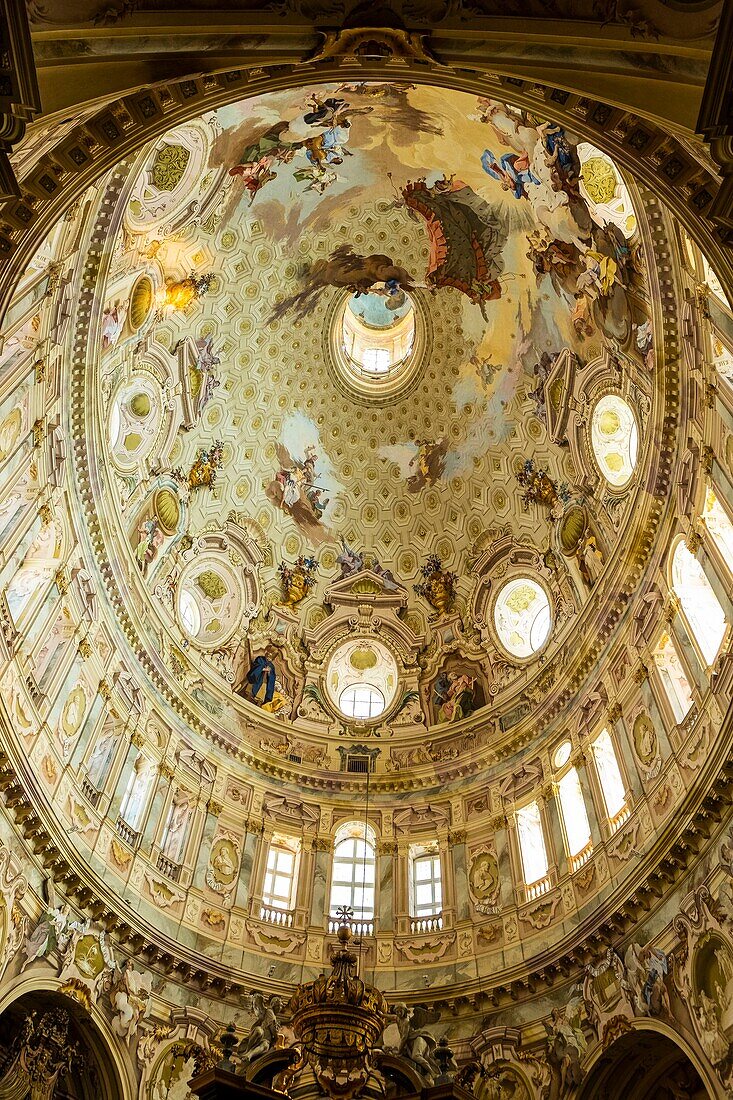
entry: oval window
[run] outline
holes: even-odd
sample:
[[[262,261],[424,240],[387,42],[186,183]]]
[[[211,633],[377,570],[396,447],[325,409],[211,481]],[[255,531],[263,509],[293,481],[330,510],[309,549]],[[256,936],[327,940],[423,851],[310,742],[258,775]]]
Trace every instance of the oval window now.
[[[382,713],[385,708],[385,699],[381,692],[372,685],[365,683],[357,683],[346,688],[339,697],[339,708],[344,714],[357,719],[372,719]]]
[[[494,621],[499,639],[508,653],[517,658],[526,659],[540,650],[548,638],[551,627],[551,611],[549,599],[543,588],[535,581],[527,577],[519,577],[507,582],[500,591],[494,607]]]
[[[610,484],[617,487],[623,486],[631,477],[636,465],[638,450],[638,431],[635,416],[629,404],[618,395],[610,394],[601,398],[594,408],[591,425],[591,443],[596,460],[603,475]]]
[[[555,750],[553,757],[553,766],[558,769],[563,767],[568,761],[570,757],[572,747],[570,741],[563,741]]]

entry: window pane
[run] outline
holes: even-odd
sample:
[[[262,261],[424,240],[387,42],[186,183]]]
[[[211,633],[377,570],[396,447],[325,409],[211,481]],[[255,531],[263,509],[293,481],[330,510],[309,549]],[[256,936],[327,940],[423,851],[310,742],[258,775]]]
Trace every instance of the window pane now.
[[[693,634],[708,665],[712,664],[716,657],[726,631],[726,622],[724,612],[700,563],[692,554],[684,543],[679,543],[674,553],[672,568],[673,585]]]
[[[579,778],[575,768],[571,768],[560,780],[558,784],[558,793],[565,830],[569,857],[575,856],[585,848],[591,836],[588,818]]]
[[[517,830],[525,884],[530,885],[544,878],[548,870],[548,865],[540,812],[538,803],[534,802],[517,811]]]
[[[624,786],[613,745],[608,731],[604,729],[592,744],[592,749],[608,817],[613,818],[622,810],[626,803]]]
[[[712,538],[729,567],[733,570],[733,524],[724,508],[720,503],[712,489],[707,490],[705,505],[703,516],[705,524]]]
[[[369,839],[365,840],[364,826],[355,823],[341,827],[354,833],[338,839],[341,828],[337,834],[332,871],[332,883],[330,903],[330,910],[333,915],[339,907],[344,906],[352,908],[356,919],[372,919],[374,911],[375,856],[371,829],[367,833]]]
[[[672,709],[676,722],[681,722],[688,712],[693,702],[690,684],[684,672],[682,665],[671,638],[668,634],[662,634],[654,654],[654,659],[660,679]]]

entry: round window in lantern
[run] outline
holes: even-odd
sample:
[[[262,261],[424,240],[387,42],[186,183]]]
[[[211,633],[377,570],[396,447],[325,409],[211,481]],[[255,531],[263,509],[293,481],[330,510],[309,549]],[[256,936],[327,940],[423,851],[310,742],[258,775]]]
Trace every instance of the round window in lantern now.
[[[494,607],[494,623],[501,644],[512,657],[526,659],[538,652],[545,644],[550,634],[552,619],[549,597],[542,586],[535,580],[523,576],[514,578],[503,585],[498,594]]]
[[[358,377],[374,382],[395,373],[407,359],[412,351],[415,334],[415,309],[410,295],[395,285],[385,285],[348,298],[343,312],[342,323],[343,348],[352,369]]]
[[[398,670],[395,658],[383,644],[372,639],[362,639],[350,640],[336,649],[329,662],[326,677],[327,692],[333,704],[341,714],[349,718],[367,722],[375,719],[385,711],[393,701],[398,687]]]
[[[629,481],[635,469],[638,453],[638,431],[635,416],[629,404],[617,394],[607,394],[598,401],[593,411],[591,425],[591,443],[595,458],[604,477],[613,487],[621,487]]]

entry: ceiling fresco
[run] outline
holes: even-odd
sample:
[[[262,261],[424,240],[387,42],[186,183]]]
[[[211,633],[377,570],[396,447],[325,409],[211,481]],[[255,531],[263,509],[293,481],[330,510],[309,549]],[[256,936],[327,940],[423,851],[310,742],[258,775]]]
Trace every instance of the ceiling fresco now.
[[[283,667],[269,689],[251,669],[285,630],[283,616],[314,630],[322,620],[329,585],[368,570],[385,592],[405,593],[401,615],[419,634],[454,611],[470,634],[478,558],[491,541],[508,534],[541,564],[558,624],[579,611],[614,551],[618,528],[631,496],[595,493],[546,398],[560,407],[571,374],[604,357],[642,369],[652,347],[641,239],[628,189],[609,157],[556,125],[491,100],[424,86],[367,83],[285,91],[233,104],[174,129],[145,150],[121,178],[114,231],[102,243],[86,367],[92,420],[90,461],[100,466],[98,508],[110,516],[105,529],[109,557],[133,592],[139,630],[150,631],[147,648],[206,668],[193,693],[211,714],[221,715],[222,702],[208,681],[212,668],[223,674],[226,688],[282,718],[294,717],[299,692]],[[474,685],[460,707],[435,695],[435,714],[470,715],[489,690],[471,667],[449,673]],[[616,434],[638,429],[632,412],[604,419],[614,463]],[[506,612],[528,623],[526,606]],[[235,525],[240,549],[222,532]],[[347,352],[344,334],[361,325]],[[216,553],[230,557],[217,571]]]

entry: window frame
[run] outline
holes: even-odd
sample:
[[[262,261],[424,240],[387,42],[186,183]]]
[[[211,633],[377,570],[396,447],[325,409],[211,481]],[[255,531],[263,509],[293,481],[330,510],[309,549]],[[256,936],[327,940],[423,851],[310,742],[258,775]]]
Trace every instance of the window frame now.
[[[299,839],[278,835],[272,837],[268,843],[263,864],[263,872],[260,901],[263,908],[284,913],[292,912],[296,904],[300,864],[301,845]],[[289,891],[287,897],[287,904],[282,904],[286,895],[278,895],[273,891],[277,877],[289,879]],[[291,858],[291,870],[285,874],[278,866],[279,857],[286,854]],[[275,856],[275,867],[270,867],[271,855]],[[268,876],[272,878],[272,887],[268,893]]]
[[[632,806],[629,779],[623,764],[623,757],[619,751],[616,734],[611,724],[600,727],[590,740],[588,745],[590,756],[593,762],[593,769],[595,784],[600,799],[599,804],[603,811],[603,818],[605,829],[609,836],[613,836],[630,816]],[[613,815],[611,814],[604,784],[602,780],[595,746],[604,734],[608,737],[611,747],[615,764],[620,780],[623,792],[623,802]]]
[[[657,634],[654,644],[651,648],[651,658],[653,666],[653,672],[652,685],[660,711],[667,724],[669,729],[682,725],[695,706],[695,681],[680,649],[676,643],[671,627],[667,627]],[[682,716],[678,716],[656,659],[656,655],[660,648],[662,638],[667,635],[681,668],[690,690],[691,701],[689,706]]]
[[[593,833],[585,797],[578,769],[573,762],[572,750],[569,759],[557,769],[554,779],[554,789],[567,860],[573,870],[578,868],[572,866],[585,852],[589,856],[593,850]],[[561,785],[571,773],[575,775],[587,826],[587,838],[584,844],[579,847],[577,851],[572,852],[568,834],[567,817],[561,795]]]
[[[341,824],[334,835],[334,841],[330,869],[328,916],[332,920],[337,917],[337,911],[345,906],[353,911],[353,921],[358,922],[369,922],[375,920],[377,901],[377,849],[376,836],[371,826],[354,820]],[[371,893],[371,912],[367,912],[364,905],[359,907],[354,903],[360,891],[363,899]],[[349,878],[336,878],[337,864],[350,865],[352,872]],[[339,858],[339,849],[351,841],[354,847],[354,855],[344,858]],[[334,901],[334,889],[339,887],[349,892],[349,899]],[[362,858],[357,854],[359,841],[372,853]],[[360,876],[360,872],[371,866],[371,876]]]
[[[438,918],[442,915],[444,903],[444,886],[442,861],[439,847],[436,843],[432,845],[411,845],[409,852],[409,889],[410,917],[414,920],[428,920]],[[432,899],[430,903],[419,903],[417,897],[417,887],[429,885]],[[416,872],[419,864],[430,863],[431,867],[431,872],[428,878],[418,881]],[[439,904],[436,904],[436,893],[439,898]],[[437,876],[433,873],[437,864]]]
[[[676,600],[680,617],[683,623],[686,635],[694,650],[703,671],[707,674],[717,661],[725,644],[731,625],[726,615],[725,609],[722,605],[702,563],[688,547],[683,536],[679,536],[671,545],[668,558],[667,579],[670,591]],[[674,582],[675,562],[681,546],[698,565],[723,616],[724,629],[714,655],[708,660],[698,636],[686,611],[683,600]]]

